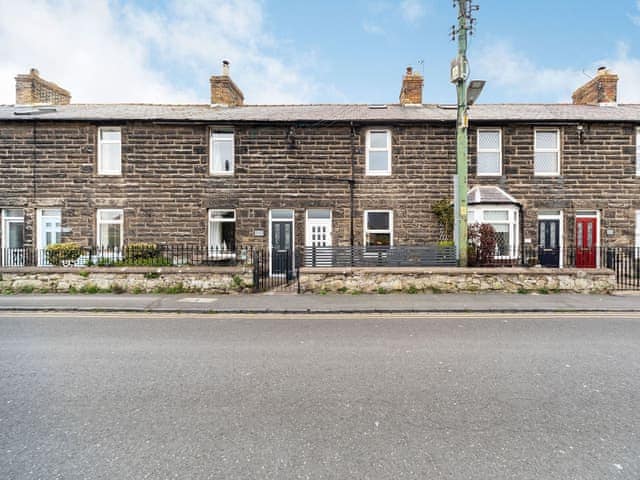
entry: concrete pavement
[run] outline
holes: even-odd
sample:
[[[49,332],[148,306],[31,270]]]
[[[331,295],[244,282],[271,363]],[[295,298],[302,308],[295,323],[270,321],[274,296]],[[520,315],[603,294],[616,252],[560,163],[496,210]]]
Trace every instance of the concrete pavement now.
[[[179,295],[120,295],[112,294],[78,295],[50,294],[6,295],[0,296],[0,311],[35,311],[39,310],[80,311],[165,312],[208,313],[216,312],[231,313],[342,313],[407,312],[541,312],[574,311],[596,312],[609,311],[627,312],[640,311],[640,296],[635,295],[525,294],[486,293],[478,294],[399,294],[323,295],[282,293],[271,294],[215,295],[183,294]]]

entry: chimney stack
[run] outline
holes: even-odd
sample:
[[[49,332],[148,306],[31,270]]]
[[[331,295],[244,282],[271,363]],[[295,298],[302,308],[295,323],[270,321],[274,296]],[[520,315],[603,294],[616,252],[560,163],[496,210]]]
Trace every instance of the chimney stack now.
[[[71,96],[70,92],[62,88],[56,84],[45,80],[41,78],[37,69],[31,68],[29,74],[19,74],[15,77],[16,83],[16,97],[15,101],[16,105],[50,104],[57,105],[65,105],[70,103]]]
[[[244,98],[241,91],[231,79],[229,75],[229,68],[230,64],[228,60],[223,60],[222,65],[222,75],[212,76],[210,77],[211,99],[211,105],[237,106],[243,105]]]
[[[584,105],[617,104],[617,85],[619,77],[603,66],[599,68],[595,77],[579,88],[572,95],[573,104]]]
[[[418,73],[413,71],[412,67],[408,66],[406,72],[403,78],[402,87],[399,99],[401,105],[416,104],[422,105],[423,76]]]

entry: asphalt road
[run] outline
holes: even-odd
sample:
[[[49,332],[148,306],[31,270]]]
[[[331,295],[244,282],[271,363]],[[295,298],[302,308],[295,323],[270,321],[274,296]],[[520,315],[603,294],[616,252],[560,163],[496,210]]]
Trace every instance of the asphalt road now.
[[[640,315],[576,316],[457,315],[405,318],[389,315],[340,318],[222,317],[160,315],[21,314],[1,313],[0,324],[0,479],[330,479],[640,479]]]

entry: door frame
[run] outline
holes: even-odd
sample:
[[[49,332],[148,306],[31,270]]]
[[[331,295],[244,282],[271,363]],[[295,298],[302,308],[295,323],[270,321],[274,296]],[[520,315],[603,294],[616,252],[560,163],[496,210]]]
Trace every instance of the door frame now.
[[[286,210],[292,213],[290,219],[283,218],[285,219],[279,218],[275,219],[275,221],[290,221],[292,225],[291,241],[292,245],[291,244],[292,253],[291,251],[292,263],[292,270],[295,270],[295,210],[286,208],[276,208],[274,209],[269,209],[268,232],[269,233],[268,240],[268,251],[269,273],[270,276],[273,276],[272,267],[272,223],[274,220],[272,216],[273,210]]]
[[[43,210],[56,210],[60,212],[59,219],[61,224],[62,217],[61,213],[61,209],[57,208],[38,208],[36,215],[36,247],[38,250],[42,250],[47,247],[44,245],[42,236],[43,230],[43,218],[46,218],[43,214]],[[50,216],[46,217],[54,218]],[[61,230],[60,228],[60,233],[62,233]]]
[[[9,230],[8,225],[11,223],[22,223],[23,231],[23,244],[21,248],[25,249],[24,248],[24,227],[26,220],[25,215],[23,209],[23,214],[21,217],[13,216],[9,216],[5,215],[5,209],[0,209],[0,229],[1,241],[0,246],[1,250],[0,261],[0,265],[4,266],[5,254],[6,251],[9,247]],[[25,263],[23,258],[20,262],[21,265]]]
[[[582,218],[587,218],[596,219],[596,241],[595,245],[596,251],[596,268],[600,268],[601,264],[600,259],[601,255],[599,254],[601,238],[600,237],[600,210],[576,210],[575,215],[575,219]],[[577,228],[574,221],[574,230],[573,234],[575,243],[577,232]],[[573,247],[577,249],[577,244]]]
[[[564,216],[562,210],[558,210],[557,214],[548,213],[546,214],[538,214],[538,222],[541,220],[559,220],[559,241],[558,245],[560,254],[559,255],[559,264],[558,268],[563,268],[563,263],[564,257],[563,253],[564,245],[564,222],[563,218]],[[540,239],[538,237],[538,243],[537,247],[539,248],[540,243]],[[538,224],[538,236],[539,234],[539,222]]]

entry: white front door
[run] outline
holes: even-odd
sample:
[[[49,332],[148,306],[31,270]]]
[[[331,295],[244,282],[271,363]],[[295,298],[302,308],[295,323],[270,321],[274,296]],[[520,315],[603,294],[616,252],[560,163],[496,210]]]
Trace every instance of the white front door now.
[[[38,256],[38,263],[42,265],[47,264],[45,251],[48,245],[60,243],[61,239],[61,211],[58,209],[40,209],[37,213],[37,224],[38,238],[37,242]]]
[[[331,210],[325,209],[311,209],[306,211],[305,242],[305,266],[330,266],[332,263],[333,253],[330,247],[332,246],[332,219]]]
[[[332,244],[332,229],[331,210],[325,210],[315,209],[313,210],[307,210],[306,229],[306,240],[305,245],[309,247],[330,247]]]

